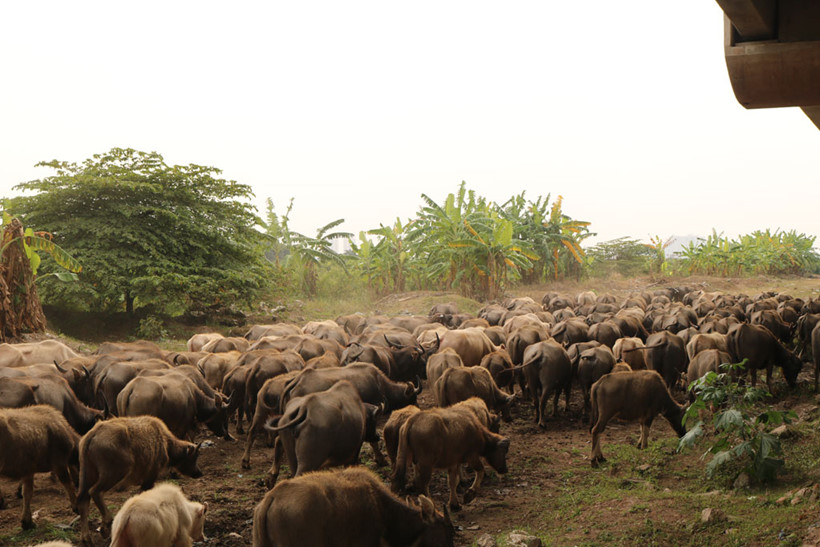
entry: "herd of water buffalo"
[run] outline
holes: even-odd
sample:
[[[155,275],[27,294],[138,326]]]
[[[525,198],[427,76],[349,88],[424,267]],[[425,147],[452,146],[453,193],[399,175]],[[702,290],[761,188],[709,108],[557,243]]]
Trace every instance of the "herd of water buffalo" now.
[[[514,298],[482,308],[476,316],[460,313],[454,304],[436,304],[427,317],[345,315],[333,321],[252,326],[242,338],[210,332],[192,335],[185,352],[164,351],[152,342],[103,343],[93,355],[82,355],[56,340],[0,345],[0,475],[20,481],[23,499],[22,527],[34,527],[31,506],[34,474],[50,472],[65,487],[72,508],[78,511],[81,542],[94,544],[88,518],[91,499],[100,511],[103,532],[116,545],[184,545],[201,539],[208,505],[188,501],[175,485],[154,483],[169,467],[194,478],[203,475],[196,463],[201,444],[194,443],[202,423],[215,435],[233,441],[229,428],[246,435],[241,467],[249,468],[254,441],[263,436],[273,447],[273,462],[266,479],[269,490],[254,509],[253,545],[453,545],[454,530],[448,513],[478,496],[486,465],[505,474],[510,440],[499,434],[502,421],[511,421],[510,406],[532,399],[537,425],[549,429],[548,401],[555,417],[561,393],[568,409],[573,385],[581,391],[592,435],[591,465],[604,461],[599,438],[611,417],[641,423],[640,447],[646,447],[652,420],[661,413],[681,436],[685,385],[724,363],[743,361],[754,385],[759,370],[765,370],[769,389],[774,390],[772,372],[778,366],[790,388],[812,355],[816,390],[820,360],[820,299],[807,301],[772,292],[753,297],[673,287],[617,298],[611,295],[547,293],[540,304],[529,298]],[[428,487],[435,470],[448,471],[449,499],[442,512],[435,508]],[[103,499],[104,492],[130,484],[144,491],[128,500],[114,518]],[[389,488],[378,475],[356,465],[363,443],[369,443],[377,466],[391,465]],[[424,384],[437,405],[423,410],[415,406]],[[457,490],[469,467],[475,475],[460,502]],[[294,478],[278,481],[283,458]],[[419,497],[398,498],[410,490]]]

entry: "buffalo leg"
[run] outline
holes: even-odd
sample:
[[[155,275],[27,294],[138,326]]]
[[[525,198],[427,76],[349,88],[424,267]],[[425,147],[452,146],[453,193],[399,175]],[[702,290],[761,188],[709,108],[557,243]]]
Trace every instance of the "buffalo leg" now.
[[[538,404],[538,414],[539,418],[538,423],[539,427],[546,428],[545,415],[546,405],[550,394],[546,389],[542,389],[539,399]]]
[[[24,505],[22,517],[22,526],[24,530],[35,528],[32,518],[30,506],[33,493],[33,475],[30,475],[22,480],[23,492],[23,503]]]
[[[375,463],[380,467],[388,466],[388,462],[384,455],[380,449],[378,441],[374,441],[369,443],[374,455]]]
[[[768,389],[770,393],[774,394],[772,378],[773,370],[773,368],[770,364],[766,369],[766,380]]]
[[[104,530],[110,530],[113,518],[103,498],[101,490],[97,490],[92,493],[92,497],[101,515],[101,528]]]
[[[80,492],[77,501],[77,507],[80,519],[81,541],[84,545],[92,545],[91,536],[88,523],[90,499],[87,492]]]
[[[591,430],[592,438],[591,461],[591,465],[596,468],[598,464],[606,461],[602,454],[600,446],[600,436],[603,432],[606,426],[607,421],[600,417]]]
[[[541,419],[540,402],[540,398],[538,390],[535,386],[529,385],[530,394],[535,408],[535,422],[540,423]]]
[[[432,468],[428,468],[427,466],[415,465],[414,468],[414,487],[417,494],[423,494],[430,498],[429,485],[432,475]]]
[[[449,488],[449,507],[454,511],[460,510],[460,505],[457,496],[457,489],[459,482],[461,465],[451,466],[448,470]]]
[[[268,472],[266,479],[266,486],[270,489],[275,485],[279,475],[281,467],[281,463],[284,456],[284,450],[280,440],[279,440],[278,436],[274,444],[274,456],[272,465]]]
[[[485,470],[480,458],[476,457],[470,461],[470,465],[475,471],[476,475],[473,483],[465,493],[464,496],[464,503],[468,504],[476,497],[478,489],[482,482],[485,475]]]
[[[5,509],[6,507],[6,503],[2,493],[2,491],[0,491],[0,510]]]
[[[259,414],[255,415],[252,423],[249,429],[247,437],[245,450],[242,457],[241,464],[243,469],[250,469],[250,456],[252,447],[256,437],[263,428],[264,419],[259,412]]]
[[[640,436],[637,444],[637,448],[642,449],[646,449],[648,445],[648,441],[649,433],[651,427],[652,419],[650,419],[640,423]]]
[[[54,473],[64,488],[69,499],[72,510],[76,511],[77,506],[74,486],[71,480],[71,477],[67,466],[54,469]]]
[[[571,382],[567,382],[565,389],[564,387],[565,401],[565,412],[569,412],[570,408],[571,385]]]

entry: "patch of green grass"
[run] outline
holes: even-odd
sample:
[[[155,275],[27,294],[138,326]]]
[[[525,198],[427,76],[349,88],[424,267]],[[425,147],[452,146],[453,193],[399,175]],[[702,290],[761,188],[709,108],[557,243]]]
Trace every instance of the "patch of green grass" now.
[[[76,536],[73,530],[60,528],[48,522],[43,523],[37,523],[37,527],[31,530],[19,530],[15,533],[4,536],[0,535],[0,545],[28,545],[41,543],[51,541],[64,541],[72,543],[76,540]]]

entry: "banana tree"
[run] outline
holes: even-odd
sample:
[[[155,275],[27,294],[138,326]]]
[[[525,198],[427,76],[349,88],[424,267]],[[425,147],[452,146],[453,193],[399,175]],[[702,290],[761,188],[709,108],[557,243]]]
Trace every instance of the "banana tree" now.
[[[347,272],[347,268],[344,258],[333,250],[332,245],[333,240],[340,239],[349,239],[352,234],[345,232],[332,232],[333,229],[343,223],[345,219],[337,219],[318,229],[316,237],[309,237],[297,232],[288,232],[287,241],[290,253],[288,257],[288,266],[294,266],[301,269],[303,287],[308,295],[313,296],[318,293],[318,268],[321,263],[336,263]]]
[[[72,257],[54,242],[51,234],[44,232],[35,232],[29,228],[24,230],[20,220],[4,212],[2,240],[0,242],[0,339],[17,338],[23,331],[40,332],[45,331],[45,319],[35,283],[38,279],[37,274],[41,261],[37,251],[45,252],[52,256],[56,263],[68,271],[49,274],[41,278],[53,275],[64,281],[77,280],[77,273],[82,272],[82,266]]]
[[[511,221],[499,217],[496,212],[490,212],[486,217],[475,219],[472,223],[464,221],[469,237],[451,243],[451,247],[469,250],[471,265],[479,281],[481,296],[490,300],[499,298],[511,277],[519,277],[520,271],[532,268],[532,260],[538,259],[531,251],[528,243],[515,240],[513,236],[514,227]]]

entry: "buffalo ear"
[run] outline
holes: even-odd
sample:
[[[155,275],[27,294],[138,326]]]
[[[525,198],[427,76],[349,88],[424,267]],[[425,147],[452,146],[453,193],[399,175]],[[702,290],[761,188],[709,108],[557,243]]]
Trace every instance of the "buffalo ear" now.
[[[199,516],[206,514],[208,509],[208,504],[207,502],[203,502],[201,506],[197,512]]]

